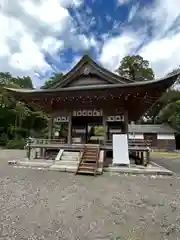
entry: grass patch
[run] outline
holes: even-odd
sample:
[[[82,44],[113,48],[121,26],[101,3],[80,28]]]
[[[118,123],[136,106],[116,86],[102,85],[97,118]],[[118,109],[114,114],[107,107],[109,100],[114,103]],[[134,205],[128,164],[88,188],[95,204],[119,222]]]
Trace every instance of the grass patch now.
[[[172,157],[177,158],[175,157],[180,157],[180,153],[174,152],[151,152],[151,155],[156,156],[163,156]]]

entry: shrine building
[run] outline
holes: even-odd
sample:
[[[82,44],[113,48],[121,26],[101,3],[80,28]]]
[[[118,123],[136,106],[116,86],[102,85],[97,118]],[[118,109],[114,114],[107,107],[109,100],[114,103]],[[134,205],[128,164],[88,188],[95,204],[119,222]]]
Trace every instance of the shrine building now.
[[[128,138],[128,124],[136,121],[151,108],[166,91],[170,87],[177,81],[178,74],[171,75],[157,80],[153,80],[135,81],[118,75],[107,70],[91,59],[88,55],[84,55],[78,63],[58,82],[47,89],[32,90],[7,88],[7,89],[16,99],[24,102],[31,106],[38,106],[52,117],[49,121],[49,139],[58,139],[58,133],[53,132],[53,124],[62,123],[67,125],[67,134],[62,143],[64,147],[70,149],[73,144],[79,144],[79,146],[85,144],[98,144],[101,150],[112,149],[112,135],[117,133],[120,134],[127,134]],[[103,135],[103,140],[100,142],[92,142],[89,136],[89,130],[93,126],[102,126],[104,130]]]

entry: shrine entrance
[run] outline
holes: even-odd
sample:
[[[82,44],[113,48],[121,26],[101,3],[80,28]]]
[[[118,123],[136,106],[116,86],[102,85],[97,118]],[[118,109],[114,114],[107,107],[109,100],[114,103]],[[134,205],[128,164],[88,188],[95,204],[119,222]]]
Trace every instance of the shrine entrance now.
[[[101,142],[96,137],[95,130],[98,126],[99,127],[103,128],[103,117],[101,116],[73,116],[72,119],[72,138],[73,142],[78,143],[84,143],[86,144],[91,143],[100,144]]]
[[[54,123],[66,124],[67,128],[66,137],[66,142],[69,144],[73,143],[80,144],[89,144],[87,143],[95,144],[106,145],[106,143],[112,142],[112,134],[127,133],[127,125],[128,121],[124,119],[124,113],[122,112],[117,113],[114,110],[114,114],[107,114],[107,112],[102,109],[100,110],[95,109],[89,110],[82,110],[74,110],[68,113],[62,115],[54,119]]]

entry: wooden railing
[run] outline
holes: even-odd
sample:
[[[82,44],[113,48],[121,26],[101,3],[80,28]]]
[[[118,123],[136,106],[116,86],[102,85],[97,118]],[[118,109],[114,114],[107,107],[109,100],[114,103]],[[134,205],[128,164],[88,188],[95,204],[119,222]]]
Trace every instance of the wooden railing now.
[[[128,142],[128,146],[131,147],[142,147],[146,148],[144,147],[149,147],[150,149],[151,145],[151,141],[147,140],[139,139],[129,139]],[[107,140],[106,143],[108,145],[112,145],[112,140]]]
[[[27,139],[27,143],[29,143],[29,145],[39,145],[43,144],[41,145],[50,144],[67,144],[67,142],[65,138],[60,138],[62,139]],[[139,139],[129,139],[128,141],[128,145],[130,148],[133,147],[147,148],[151,148],[152,144],[151,145],[151,141],[147,140]],[[106,145],[112,145],[112,140],[107,140],[106,143]],[[75,144],[74,142],[73,145]]]
[[[151,145],[151,141],[142,139],[129,139],[128,142],[129,147],[149,147],[150,148],[152,144]]]
[[[30,142],[30,144],[66,144],[66,142],[67,144],[66,139],[62,138],[63,139],[27,139],[27,142]]]

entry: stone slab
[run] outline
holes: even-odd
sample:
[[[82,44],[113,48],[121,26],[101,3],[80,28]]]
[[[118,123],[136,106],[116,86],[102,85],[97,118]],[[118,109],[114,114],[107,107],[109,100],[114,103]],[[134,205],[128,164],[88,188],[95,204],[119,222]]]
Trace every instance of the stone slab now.
[[[134,174],[153,175],[163,175],[172,176],[173,174],[173,172],[164,168],[160,166],[150,165],[149,167],[138,168],[138,166],[134,167],[135,166],[126,167],[122,167],[114,166],[103,168],[98,168],[97,173],[98,174],[102,174],[104,170],[104,172],[110,172],[121,173]],[[33,161],[29,161],[11,160],[13,161],[8,161],[8,164],[21,167],[28,168],[34,168],[32,169],[39,168],[45,168],[49,170],[51,170],[63,172],[76,172],[77,168],[77,166],[70,165],[64,164],[63,165],[59,164],[53,164],[53,161],[45,162],[44,160],[43,162],[37,161],[38,162]]]
[[[171,176],[173,175],[172,171],[170,171],[166,169],[162,169],[154,167],[154,168],[152,167],[148,169],[147,167],[147,169],[143,169],[139,168],[140,169],[135,168],[123,167],[106,167],[108,168],[104,168],[103,171],[108,172],[124,173],[131,174],[135,174],[152,175],[164,175]]]
[[[55,166],[56,165],[62,166],[60,165],[71,166],[69,167],[74,166],[78,166],[79,163],[74,161],[57,161],[59,162],[55,162]]]
[[[64,172],[67,170],[63,167],[58,165],[51,165],[53,166],[49,167],[49,170],[57,171]]]

